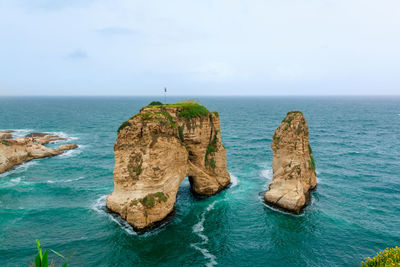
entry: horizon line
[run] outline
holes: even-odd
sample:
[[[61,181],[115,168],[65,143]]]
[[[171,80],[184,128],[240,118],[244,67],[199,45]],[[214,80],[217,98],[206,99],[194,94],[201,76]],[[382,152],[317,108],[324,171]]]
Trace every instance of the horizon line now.
[[[400,97],[400,94],[318,94],[311,95],[298,94],[300,95],[295,94],[269,95],[265,94],[243,95],[226,95],[220,94],[222,95],[167,95],[167,99],[169,97]],[[164,98],[164,94],[156,95],[54,95],[50,94],[48,95],[0,95],[0,98],[15,97],[160,97]]]

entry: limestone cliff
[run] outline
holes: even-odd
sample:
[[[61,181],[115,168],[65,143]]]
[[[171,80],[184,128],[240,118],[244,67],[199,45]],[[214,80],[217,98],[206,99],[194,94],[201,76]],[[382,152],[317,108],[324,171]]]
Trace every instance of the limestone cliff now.
[[[269,191],[266,192],[264,199],[267,203],[298,214],[306,203],[309,194],[309,190],[313,189],[317,184],[317,180],[315,170],[315,164],[311,148],[309,144],[308,126],[305,118],[301,112],[297,111],[290,111],[275,132],[273,137],[273,141],[271,145],[273,152],[273,180],[269,185]]]
[[[66,144],[62,145],[56,149],[50,148],[43,145],[59,140],[64,140],[66,139],[57,136],[39,133],[29,135],[25,137],[20,137],[13,139],[11,135],[12,131],[2,131],[0,134],[0,174],[10,169],[15,166],[31,160],[41,158],[55,156],[60,154],[67,150],[77,148],[77,144]]]
[[[226,167],[226,152],[221,140],[220,122],[218,113],[209,111],[204,107],[196,103],[186,102],[177,104],[159,105],[150,105],[141,109],[139,113],[121,125],[114,148],[115,154],[114,181],[114,192],[107,197],[106,205],[112,211],[117,213],[137,230],[141,230],[151,227],[156,223],[164,219],[173,211],[179,186],[184,177],[189,177],[192,191],[196,194],[208,196],[215,194],[230,184],[230,177]]]

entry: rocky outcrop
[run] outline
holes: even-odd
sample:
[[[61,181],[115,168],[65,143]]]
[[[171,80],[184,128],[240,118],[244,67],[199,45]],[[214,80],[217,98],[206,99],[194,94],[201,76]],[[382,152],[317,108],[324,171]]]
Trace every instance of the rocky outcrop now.
[[[57,136],[45,134],[41,134],[40,136],[32,137],[20,137],[13,139],[11,137],[6,139],[4,138],[0,140],[0,174],[10,169],[15,166],[34,159],[49,157],[58,155],[62,153],[67,150],[74,149],[78,147],[76,144],[65,144],[56,149],[50,148],[43,145],[59,140],[64,140],[66,139]],[[3,131],[5,132],[0,132],[0,136],[5,133],[10,134],[12,131]]]
[[[217,193],[229,185],[230,177],[226,167],[226,152],[221,140],[220,122],[218,113],[209,111],[204,107],[196,103],[189,102],[175,104],[146,106],[137,114],[120,126],[114,147],[115,155],[114,180],[114,192],[108,196],[106,204],[109,209],[119,215],[137,230],[141,231],[152,227],[165,218],[173,211],[179,186],[184,177],[189,177],[192,192],[199,195],[209,196]]]
[[[12,132],[14,131],[9,130],[7,131],[0,131],[0,140],[5,140],[12,139]]]
[[[272,205],[294,213],[298,214],[305,205],[309,195],[309,190],[313,189],[317,185],[317,181],[315,169],[315,164],[311,148],[309,144],[308,126],[304,115],[298,111],[290,111],[275,132],[273,137],[273,141],[271,145],[273,152],[273,180],[269,185],[269,191],[266,192],[264,198],[265,202]]]

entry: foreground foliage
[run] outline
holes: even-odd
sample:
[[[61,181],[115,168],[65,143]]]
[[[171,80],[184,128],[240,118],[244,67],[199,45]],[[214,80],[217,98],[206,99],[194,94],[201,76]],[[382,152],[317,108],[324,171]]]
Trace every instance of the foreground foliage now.
[[[378,252],[376,256],[372,258],[369,257],[364,260],[361,264],[362,267],[392,267],[396,267],[400,266],[400,249],[397,245],[395,248],[386,248],[385,250]]]
[[[54,261],[51,262],[49,266],[49,263],[47,251],[48,250],[43,251],[45,252],[43,253],[39,240],[37,239],[36,241],[37,245],[38,253],[35,258],[34,265],[36,267],[42,267],[55,266],[55,265]],[[51,249],[49,250],[59,256],[65,260],[65,262],[62,266],[62,267],[66,267],[68,262],[68,259],[59,253]]]

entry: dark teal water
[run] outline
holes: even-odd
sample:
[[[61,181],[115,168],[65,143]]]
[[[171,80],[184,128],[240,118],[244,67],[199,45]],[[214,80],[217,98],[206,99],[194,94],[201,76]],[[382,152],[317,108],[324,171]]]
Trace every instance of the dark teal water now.
[[[70,262],[71,266],[211,266],[217,264],[221,266],[357,266],[365,256],[372,256],[379,250],[400,244],[400,98],[353,97],[249,98],[198,98],[211,110],[218,110],[221,116],[222,137],[227,150],[228,167],[233,179],[232,187],[211,198],[197,199],[191,195],[187,178],[181,185],[176,205],[177,214],[170,222],[159,229],[144,235],[137,235],[128,226],[105,211],[105,196],[113,191],[113,147],[118,126],[155,98],[138,98],[0,98],[0,129],[18,129],[20,135],[28,131],[61,133],[71,138],[80,148],[60,156],[33,161],[0,175],[0,266],[25,266],[32,262],[36,251],[35,239],[39,238],[43,246],[68,255],[73,253]],[[308,121],[311,142],[317,167],[318,187],[312,194],[312,201],[301,216],[287,215],[264,206],[260,192],[265,191],[272,177],[271,165],[272,159],[271,138],[287,111],[302,110]],[[168,102],[174,102],[180,98],[170,98]]]

